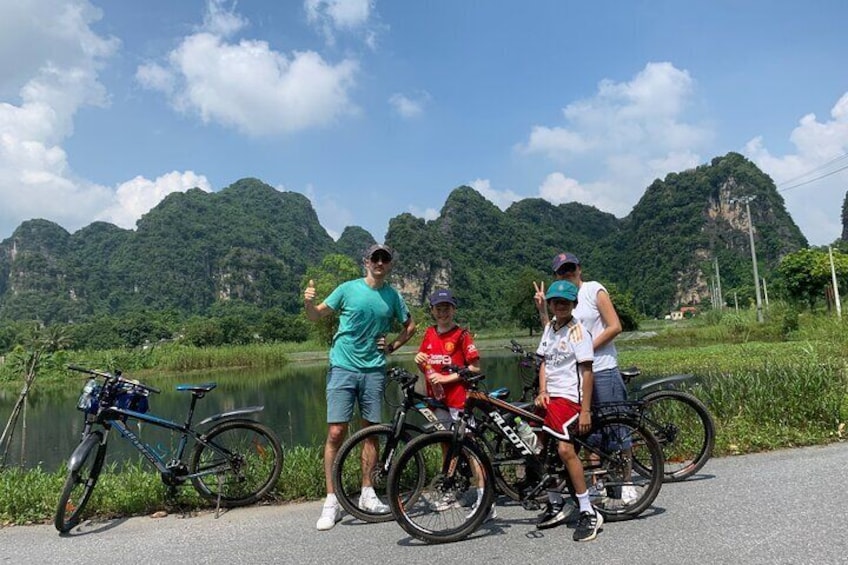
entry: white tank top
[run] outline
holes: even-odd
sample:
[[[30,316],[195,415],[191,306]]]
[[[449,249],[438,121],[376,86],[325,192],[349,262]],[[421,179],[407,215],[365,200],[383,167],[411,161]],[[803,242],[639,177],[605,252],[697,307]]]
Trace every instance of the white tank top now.
[[[597,303],[597,296],[600,291],[607,292],[603,285],[595,281],[582,282],[578,294],[578,304],[572,313],[582,324],[593,337],[598,335],[605,329]],[[617,367],[617,351],[612,340],[594,351],[593,372]]]

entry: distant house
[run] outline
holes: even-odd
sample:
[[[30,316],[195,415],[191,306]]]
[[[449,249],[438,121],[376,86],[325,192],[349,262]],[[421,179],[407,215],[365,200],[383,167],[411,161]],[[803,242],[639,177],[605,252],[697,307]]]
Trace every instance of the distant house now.
[[[671,312],[670,317],[671,320],[681,320],[685,318],[693,317],[697,312],[697,308],[692,306],[683,306],[679,310]]]

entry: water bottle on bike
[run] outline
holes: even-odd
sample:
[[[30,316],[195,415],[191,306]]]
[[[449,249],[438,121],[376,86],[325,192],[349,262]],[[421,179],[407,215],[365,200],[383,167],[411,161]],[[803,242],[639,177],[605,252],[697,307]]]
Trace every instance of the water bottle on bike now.
[[[538,438],[526,421],[516,415],[514,420],[516,432],[522,441],[535,453],[540,453],[540,448]]]

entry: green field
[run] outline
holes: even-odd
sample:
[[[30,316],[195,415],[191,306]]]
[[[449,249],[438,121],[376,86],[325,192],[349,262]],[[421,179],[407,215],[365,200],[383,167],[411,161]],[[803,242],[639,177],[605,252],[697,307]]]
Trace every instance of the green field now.
[[[727,456],[742,453],[842,441],[848,412],[848,320],[844,324],[832,316],[771,315],[765,324],[756,324],[751,314],[729,314],[674,324],[666,322],[643,323],[641,333],[619,337],[620,366],[636,365],[652,377],[689,372],[699,378],[691,390],[707,404],[715,418],[717,433],[714,456]],[[75,352],[62,351],[43,359],[44,387],[54,378],[60,378],[67,362],[108,367],[119,361],[129,370],[161,372],[236,366],[277,366],[295,359],[320,358],[326,353],[323,347],[305,344],[232,347],[193,350],[185,347],[163,347],[148,351]],[[189,489],[183,489],[177,500],[167,500],[160,479],[143,466],[105,471],[90,508],[103,515],[146,514],[157,510],[190,511],[206,505]],[[0,524],[49,521],[65,474],[10,468],[0,471]],[[286,451],[283,473],[274,495],[278,502],[311,499],[324,496],[320,446],[294,448]],[[534,344],[539,337],[516,331],[506,330],[476,335],[481,350],[501,350],[512,336],[524,344]],[[1,372],[9,387],[20,388],[20,379],[12,369],[16,360],[7,359]],[[411,345],[405,348],[407,355],[416,349]]]

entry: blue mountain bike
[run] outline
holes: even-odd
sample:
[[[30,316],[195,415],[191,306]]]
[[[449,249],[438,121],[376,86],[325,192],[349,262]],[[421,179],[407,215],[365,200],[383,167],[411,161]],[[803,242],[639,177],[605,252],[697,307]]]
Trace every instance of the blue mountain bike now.
[[[149,394],[161,392],[156,388],[123,378],[119,371],[114,374],[69,365],[69,369],[90,375],[78,400],[77,408],[84,413],[84,427],[80,444],[75,448],[67,463],[68,472],[56,510],[54,524],[58,532],[67,533],[80,522],[104,465],[110,432],[114,429],[156,467],[171,495],[181,485],[189,481],[201,497],[216,502],[216,511],[222,507],[235,507],[255,503],[267,495],[276,484],[281,472],[283,457],[281,445],[273,430],[247,417],[263,410],[262,406],[241,408],[211,416],[193,426],[192,421],[196,403],[216,387],[215,383],[177,386],[177,390],[191,393],[191,401],[185,421],[180,423],[149,414]],[[151,446],[142,441],[127,423],[131,419],[178,433],[179,440],[173,452],[164,457]],[[189,441],[194,443],[189,459],[185,458]],[[208,427],[203,433],[196,429]]]

